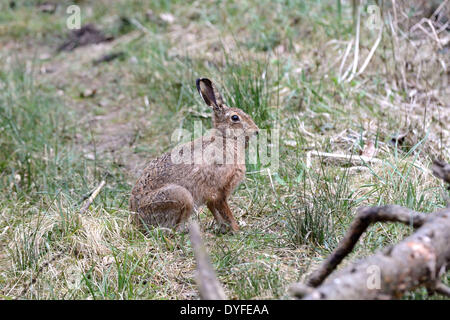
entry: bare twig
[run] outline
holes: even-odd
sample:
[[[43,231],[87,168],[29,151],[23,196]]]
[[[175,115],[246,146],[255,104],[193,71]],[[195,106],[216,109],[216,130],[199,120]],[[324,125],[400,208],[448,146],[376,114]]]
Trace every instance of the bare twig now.
[[[94,190],[88,199],[83,206],[80,211],[80,214],[84,214],[97,196],[106,183],[105,180],[102,180],[98,187]]]
[[[349,82],[351,81],[356,73],[357,67],[358,67],[359,51],[360,31],[360,26],[361,10],[361,6],[362,5],[358,4],[357,11],[356,32],[355,40],[354,57],[350,78],[345,81]]]
[[[397,66],[400,70],[400,72],[402,79],[403,85],[403,89],[407,91],[407,84],[405,70],[405,66],[404,62],[399,61],[398,57],[398,53],[397,50],[399,42],[396,30],[397,22],[396,6],[394,2],[393,6],[394,14],[394,18],[393,20],[389,12],[388,16],[388,20],[391,32],[392,40],[392,47],[394,63],[395,68],[397,69]]]
[[[198,224],[194,221],[191,221],[189,228],[191,242],[197,264],[197,282],[201,299],[208,300],[225,300],[226,296],[221,285],[217,279],[215,272],[211,264],[209,257],[203,244]]]
[[[343,56],[343,57],[339,70],[339,81],[340,83],[343,79],[343,74],[342,74],[345,63],[352,47],[353,43],[354,40],[352,39],[348,44]]]
[[[415,29],[419,29],[423,31],[423,33],[427,35],[430,38],[436,41],[437,44],[440,49],[442,49],[442,45],[441,41],[438,36],[434,26],[433,25],[430,20],[431,19],[423,18],[422,18],[420,22],[419,22],[411,28],[410,32],[412,33]],[[428,32],[423,26],[424,23],[427,23],[429,25],[432,32],[433,33]]]
[[[361,75],[364,71],[368,65],[374,54],[378,46],[381,41],[383,33],[383,24],[381,24],[381,25],[378,36],[366,59],[363,64],[359,71],[358,70],[357,76]],[[352,76],[351,78],[347,81],[351,81]]]

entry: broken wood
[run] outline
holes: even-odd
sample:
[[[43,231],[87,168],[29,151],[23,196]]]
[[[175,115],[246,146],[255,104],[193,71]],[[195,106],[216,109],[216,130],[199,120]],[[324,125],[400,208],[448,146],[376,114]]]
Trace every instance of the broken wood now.
[[[400,206],[390,205],[379,207],[368,207],[360,209],[355,219],[344,238],[335,250],[309,279],[306,284],[296,283],[290,287],[291,294],[299,298],[310,299],[391,299],[400,298],[405,292],[413,290],[421,286],[426,287],[430,293],[438,293],[450,297],[450,289],[441,282],[440,278],[450,267],[450,208],[443,209],[433,213],[428,214],[416,212]],[[359,261],[352,263],[328,277],[352,250],[362,234],[374,222],[398,222],[408,225],[416,229],[414,233],[397,244],[381,250],[373,255]],[[433,171],[438,172],[437,176],[445,180],[448,172],[442,168],[450,168],[447,164],[440,162],[433,167]]]
[[[227,299],[223,289],[218,280],[212,266],[207,252],[203,244],[198,224],[194,220],[189,224],[189,228],[191,243],[197,265],[197,271],[196,278],[199,289],[200,298],[204,300],[223,300]]]
[[[317,272],[310,278],[306,287],[298,284],[291,287],[291,293],[297,297],[308,299],[388,299],[399,298],[406,292],[424,286],[436,292],[443,294],[449,290],[440,282],[440,278],[450,264],[450,209],[444,209],[432,214],[421,216],[415,216],[411,214],[411,224],[415,227],[420,226],[417,231],[396,245],[386,248],[367,258],[352,264],[335,273],[333,277],[326,278],[350,251],[362,232],[354,225],[362,225],[366,223],[354,223],[336,251],[328,258]],[[386,212],[386,207],[363,208],[358,215],[357,221],[363,217],[369,220]],[[393,209],[391,217],[397,217],[395,207],[387,206]],[[399,213],[398,221],[404,223],[403,214]],[[395,221],[395,218],[384,220],[385,221]],[[376,217],[371,221],[377,221]]]
[[[392,205],[390,206],[364,208],[358,212],[345,237],[334,251],[325,261],[322,265],[308,280],[308,285],[315,287],[321,284],[326,277],[332,272],[353,249],[360,237],[371,224],[378,222],[399,222],[404,224],[413,226],[415,228],[420,227],[424,222],[426,217],[424,214],[415,212],[400,206]]]

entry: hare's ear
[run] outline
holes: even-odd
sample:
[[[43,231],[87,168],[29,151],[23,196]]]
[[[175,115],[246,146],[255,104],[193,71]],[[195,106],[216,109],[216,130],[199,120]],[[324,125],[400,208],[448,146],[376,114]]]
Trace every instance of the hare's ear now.
[[[197,89],[199,93],[207,105],[212,107],[215,111],[219,111],[223,109],[223,100],[220,94],[215,86],[209,79],[205,78],[200,78],[202,79],[197,79],[196,82]]]

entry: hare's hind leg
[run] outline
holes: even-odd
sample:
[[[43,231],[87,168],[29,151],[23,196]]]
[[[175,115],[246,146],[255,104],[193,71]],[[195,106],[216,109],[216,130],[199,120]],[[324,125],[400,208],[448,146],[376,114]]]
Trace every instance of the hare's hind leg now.
[[[194,202],[191,193],[183,187],[174,184],[170,184],[158,189],[152,191],[145,195],[139,200],[139,204],[137,210],[137,216],[138,222],[143,223],[148,225],[168,227],[170,228],[175,227],[175,228],[186,221],[192,213],[194,206]]]

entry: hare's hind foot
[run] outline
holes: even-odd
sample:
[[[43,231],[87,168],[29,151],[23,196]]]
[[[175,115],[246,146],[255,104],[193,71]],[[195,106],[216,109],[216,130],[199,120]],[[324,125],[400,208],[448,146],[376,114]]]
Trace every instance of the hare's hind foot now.
[[[222,199],[217,201],[207,203],[207,206],[213,215],[218,225],[219,233],[224,233],[231,229],[231,231],[235,232],[239,230],[239,228],[225,199]]]
[[[190,192],[183,187],[174,184],[170,184],[155,190],[147,194],[140,199],[138,204],[136,217],[139,223],[147,225],[158,226],[170,228],[181,228],[193,212],[194,204],[193,198]]]
[[[207,230],[212,233],[218,235],[222,235],[235,232],[228,224],[222,222],[220,223],[216,221],[214,222],[212,222],[207,225]]]

